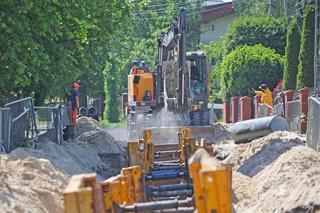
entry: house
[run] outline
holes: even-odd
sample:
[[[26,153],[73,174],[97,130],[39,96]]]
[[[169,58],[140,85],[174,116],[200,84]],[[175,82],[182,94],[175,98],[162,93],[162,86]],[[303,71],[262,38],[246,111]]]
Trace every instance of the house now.
[[[229,25],[233,20],[236,16],[233,4],[232,2],[214,3],[210,3],[210,1],[208,1],[204,7],[202,14],[200,32],[201,30],[200,41],[203,43],[207,43],[213,41],[217,41],[225,34],[227,29]]]

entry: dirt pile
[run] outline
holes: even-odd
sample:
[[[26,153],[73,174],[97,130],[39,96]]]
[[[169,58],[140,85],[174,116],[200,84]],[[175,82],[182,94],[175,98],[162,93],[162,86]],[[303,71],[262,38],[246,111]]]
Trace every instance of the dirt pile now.
[[[84,118],[79,119],[79,126],[77,123],[77,130],[81,129],[84,133],[80,134],[78,138],[73,142],[66,141],[59,145],[48,140],[45,140],[38,143],[36,149],[26,148],[19,148],[14,150],[10,155],[15,159],[23,159],[30,156],[47,159],[58,169],[63,172],[70,174],[77,174],[82,173],[95,172],[105,178],[112,176],[120,172],[121,168],[126,165],[127,158],[126,153],[120,144],[116,142],[108,132],[101,128],[99,124],[94,119]]]
[[[240,144],[237,146],[233,146],[229,156],[225,159],[224,163],[231,163],[235,165],[235,169],[239,172],[250,177],[254,176],[278,158],[282,154],[291,149],[292,147],[300,145],[304,145],[304,143],[300,137],[297,134],[288,132],[275,132],[262,138],[254,140],[250,143],[244,144]]]
[[[0,155],[0,206],[1,212],[54,212],[63,212],[63,202],[62,191],[66,186],[70,178],[70,176],[56,170],[52,164],[48,160],[42,159],[37,159],[32,157],[28,157],[22,160],[15,160],[7,155]]]
[[[320,153],[306,147],[304,141],[297,134],[288,132],[276,132],[264,137],[253,141],[247,144],[235,144],[231,141],[227,141],[215,146],[215,152],[217,156],[228,156],[222,161],[225,163],[234,163],[233,184],[233,188],[235,195],[234,205],[237,212],[314,212],[320,209]]]
[[[77,137],[84,133],[92,131],[103,130],[103,129],[99,123],[99,122],[94,119],[93,119],[89,117],[81,117],[77,119],[77,124],[75,128],[75,132],[76,136]]]

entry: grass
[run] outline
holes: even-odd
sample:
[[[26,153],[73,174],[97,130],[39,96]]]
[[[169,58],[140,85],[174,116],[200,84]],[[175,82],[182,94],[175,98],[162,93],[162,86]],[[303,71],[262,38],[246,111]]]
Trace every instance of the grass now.
[[[122,118],[118,121],[120,122],[109,122],[109,121],[105,119],[101,121],[100,122],[103,127],[108,128],[114,129],[115,128],[126,128],[127,126],[126,118],[124,118],[126,117]]]

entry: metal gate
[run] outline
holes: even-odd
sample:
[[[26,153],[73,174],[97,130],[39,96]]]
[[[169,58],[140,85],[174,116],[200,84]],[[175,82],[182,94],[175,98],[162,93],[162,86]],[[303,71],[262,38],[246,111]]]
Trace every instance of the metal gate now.
[[[310,97],[308,101],[309,101],[309,110],[308,114],[307,133],[307,146],[311,148],[317,150],[315,151],[320,151],[320,99],[318,98]]]

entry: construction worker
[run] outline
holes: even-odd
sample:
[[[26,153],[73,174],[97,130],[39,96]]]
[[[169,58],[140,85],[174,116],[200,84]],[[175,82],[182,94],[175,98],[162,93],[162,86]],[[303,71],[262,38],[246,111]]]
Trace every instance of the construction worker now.
[[[146,72],[150,72],[150,71],[148,67],[146,62],[145,61],[141,61],[141,65],[140,69],[144,71],[146,74]]]
[[[74,82],[71,89],[70,88],[70,93],[69,100],[71,104],[71,118],[70,125],[76,125],[76,121],[78,110],[80,107],[79,94],[78,89],[79,91],[80,86],[78,82]]]
[[[191,72],[191,80],[195,80],[200,81],[200,77],[197,67],[195,63],[196,62],[192,60],[189,62],[191,62],[190,66]]]
[[[262,91],[255,91],[256,95],[261,97],[261,102],[262,104],[266,104],[270,106],[271,107],[273,107],[273,101],[272,94],[270,90],[266,84],[263,84],[258,88]]]
[[[137,74],[137,69],[138,61],[136,60],[132,60],[132,67],[130,71],[130,74]]]

